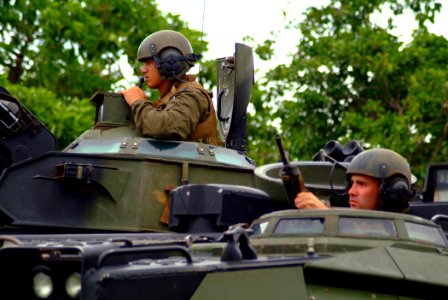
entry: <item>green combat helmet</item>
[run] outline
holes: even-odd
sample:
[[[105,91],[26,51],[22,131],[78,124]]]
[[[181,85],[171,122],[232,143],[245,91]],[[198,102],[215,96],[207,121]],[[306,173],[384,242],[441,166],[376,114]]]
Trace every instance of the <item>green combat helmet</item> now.
[[[163,30],[154,33],[148,36],[143,40],[138,49],[137,56],[138,61],[144,62],[152,58],[155,62],[158,69],[161,75],[167,77],[175,77],[186,73],[201,56],[197,54],[194,54],[191,44],[185,36],[178,32],[170,30]]]
[[[348,168],[346,173],[349,179],[352,174],[359,174],[374,177],[380,181],[380,206],[381,210],[392,211],[401,211],[406,210],[409,206],[408,202],[411,195],[411,173],[409,165],[405,159],[399,154],[391,150],[380,148],[364,151],[359,154],[353,159]]]

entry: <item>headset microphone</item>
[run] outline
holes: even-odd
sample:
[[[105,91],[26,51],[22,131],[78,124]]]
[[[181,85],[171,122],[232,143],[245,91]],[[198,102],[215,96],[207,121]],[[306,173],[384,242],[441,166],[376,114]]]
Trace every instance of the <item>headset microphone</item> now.
[[[145,78],[146,77],[141,77],[140,76],[138,85],[141,89],[146,81]]]

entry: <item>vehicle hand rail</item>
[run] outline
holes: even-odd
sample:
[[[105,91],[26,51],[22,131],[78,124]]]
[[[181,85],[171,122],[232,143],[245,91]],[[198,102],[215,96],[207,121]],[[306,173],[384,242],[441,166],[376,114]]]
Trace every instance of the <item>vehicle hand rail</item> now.
[[[448,221],[448,215],[441,214],[438,214],[434,215],[431,219],[431,221],[436,223],[439,219],[443,219]]]
[[[169,254],[170,252],[179,254],[186,259],[188,264],[194,263],[190,254],[186,248],[181,246],[172,245],[170,246],[153,246],[147,247],[131,248],[111,249],[103,253],[99,256],[96,268],[99,269],[105,264],[106,260],[112,257],[116,257],[120,256],[124,259],[126,259],[124,256],[132,256],[128,258],[127,257],[127,261],[132,261],[133,259],[137,259],[136,256],[140,256],[145,254],[164,253]]]

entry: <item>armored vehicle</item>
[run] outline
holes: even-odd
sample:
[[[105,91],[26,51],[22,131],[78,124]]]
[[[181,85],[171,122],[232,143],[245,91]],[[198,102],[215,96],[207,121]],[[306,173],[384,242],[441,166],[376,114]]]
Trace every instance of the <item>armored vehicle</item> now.
[[[429,164],[424,188],[416,193],[409,214],[348,209],[345,191],[345,169],[349,163],[334,158],[335,143],[327,143],[323,149],[324,160],[289,162],[278,138],[282,162],[258,166],[250,159],[246,150],[246,110],[250,99],[253,76],[252,50],[246,45],[236,44],[234,56],[218,59],[217,113],[224,144],[219,146],[190,142],[156,140],[143,137],[134,129],[131,112],[119,94],[98,91],[91,99],[96,108],[95,125],[61,151],[57,151],[54,137],[36,117],[4,88],[0,92],[0,226],[0,286],[3,299],[260,299],[286,298],[309,299],[430,299],[448,292],[448,246],[446,237],[448,164]],[[296,210],[291,205],[291,195],[305,187],[336,208],[329,210]]]

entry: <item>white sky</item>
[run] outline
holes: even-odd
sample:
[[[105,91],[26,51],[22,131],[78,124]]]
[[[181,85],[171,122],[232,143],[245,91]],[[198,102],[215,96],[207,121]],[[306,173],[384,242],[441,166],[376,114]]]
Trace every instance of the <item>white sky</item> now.
[[[273,0],[186,0],[157,0],[159,8],[162,12],[169,12],[181,15],[182,19],[186,21],[193,28],[201,31],[203,29],[209,44],[209,52],[212,57],[207,57],[207,59],[226,56],[233,53],[235,42],[243,42],[243,37],[248,36],[252,37],[257,41],[261,41],[269,37],[269,33],[273,30],[283,29],[285,24],[283,10],[299,12],[286,16],[290,19],[293,14],[296,17],[308,7],[307,1]],[[317,4],[327,2],[327,0],[315,0],[312,2]]]
[[[191,29],[203,30],[209,43],[209,51],[203,55],[206,60],[232,55],[234,51],[234,43],[243,41],[243,37],[250,36],[259,43],[269,38],[271,31],[282,31],[276,40],[278,44],[276,49],[277,57],[276,62],[285,62],[286,56],[297,44],[298,40],[297,31],[288,31],[284,30],[286,22],[292,19],[301,20],[306,9],[311,4],[315,6],[320,6],[328,4],[330,0],[314,0],[310,1],[300,0],[156,0],[160,10],[165,13],[169,12],[180,15],[182,20],[187,21]],[[448,38],[448,0],[439,0],[443,4],[441,13],[436,16],[436,26],[430,26],[430,30],[436,34],[443,35]],[[396,34],[403,35],[403,40],[407,41],[414,27],[405,17],[395,19],[402,32]],[[259,68],[256,63],[254,67]],[[286,20],[284,14],[286,10]]]
[[[160,10],[165,13],[169,12],[180,15],[182,20],[186,21],[192,29],[203,31],[208,42],[209,51],[204,54],[204,60],[210,60],[233,55],[235,43],[242,43],[245,36],[251,36],[257,44],[269,38],[272,31],[282,30],[277,39],[278,45],[275,63],[285,62],[286,54],[296,46],[298,41],[297,32],[289,32],[283,29],[288,20],[302,18],[302,14],[309,5],[309,1],[289,0],[156,0]],[[313,0],[313,4],[317,6],[328,2],[328,0]],[[255,68],[263,68],[261,61],[255,61]],[[283,11],[287,11],[286,20]]]
[[[295,48],[299,38],[296,31],[284,30],[286,22],[292,19],[299,21],[303,18],[303,14],[311,2],[315,6],[327,5],[330,0],[314,0],[310,1],[300,0],[156,0],[160,10],[165,13],[169,12],[180,15],[182,20],[188,23],[190,28],[205,32],[205,38],[209,43],[209,51],[204,54],[203,60],[210,60],[233,55],[235,43],[241,43],[246,35],[253,38],[256,44],[270,38],[272,30],[278,34],[276,40],[276,56],[269,62],[264,62],[255,58],[255,69],[265,71],[278,64],[288,62],[287,54]],[[448,38],[448,0],[439,0],[442,4],[442,11],[436,16],[435,25],[429,27],[431,31],[439,35],[443,35]],[[402,41],[409,41],[414,25],[404,16],[394,19],[399,28],[394,34],[402,36]],[[128,82],[135,82],[136,77],[126,76]],[[378,19],[379,24],[385,19],[381,14]],[[196,73],[197,69],[193,69],[191,73]],[[284,14],[286,10],[286,20]]]
[[[164,13],[180,14],[182,20],[188,23],[189,27],[204,32],[204,37],[208,42],[208,52],[203,54],[203,60],[210,60],[233,55],[235,48],[235,43],[242,43],[244,37],[249,36],[253,38],[256,44],[270,38],[270,32],[283,30],[276,41],[281,45],[277,51],[276,59],[269,63],[263,62],[254,57],[255,69],[261,69],[266,70],[276,64],[287,61],[286,54],[297,45],[298,40],[297,31],[294,36],[284,30],[286,22],[283,12],[286,8],[288,12],[286,18],[299,18],[309,5],[306,0],[295,0],[156,0],[159,9]],[[131,69],[123,70],[128,82],[136,82],[136,76],[126,76]],[[312,0],[315,5],[326,3],[329,0]],[[197,73],[197,65],[190,73]]]

